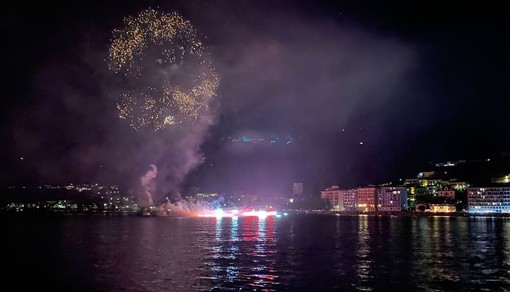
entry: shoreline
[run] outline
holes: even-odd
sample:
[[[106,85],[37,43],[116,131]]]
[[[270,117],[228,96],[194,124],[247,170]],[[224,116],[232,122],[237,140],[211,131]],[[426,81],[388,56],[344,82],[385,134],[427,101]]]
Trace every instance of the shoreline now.
[[[393,212],[363,212],[341,211],[330,211],[308,210],[283,210],[278,212],[282,214],[297,215],[313,215],[350,217],[357,216],[384,217],[390,217],[394,218],[401,217],[460,217],[483,218],[510,218],[510,213],[487,213],[481,214],[462,212],[454,212],[450,213],[438,212],[413,212],[409,211]],[[155,214],[145,214],[142,212],[22,212],[0,211],[0,215],[15,216],[86,216],[99,216],[122,217],[173,217],[171,216],[158,216]]]
[[[314,214],[318,215],[335,216],[372,216],[395,217],[491,217],[506,218],[510,218],[510,213],[487,213],[481,214],[462,212],[453,212],[449,213],[443,212],[410,212],[406,211],[396,212],[360,212],[338,211],[313,211],[293,210],[289,210],[286,212],[293,214],[304,214],[309,215]]]

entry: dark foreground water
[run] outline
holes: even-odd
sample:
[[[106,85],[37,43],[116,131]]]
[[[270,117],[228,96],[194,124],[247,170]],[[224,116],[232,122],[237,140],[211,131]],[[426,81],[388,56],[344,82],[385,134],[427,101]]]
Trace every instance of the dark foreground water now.
[[[1,255],[3,287],[12,287],[9,291],[143,291],[212,291],[216,290],[325,291],[510,291],[510,219],[500,218],[433,217],[424,218],[362,216],[344,217],[317,215],[294,215],[280,218],[195,218],[83,216],[2,216],[0,225],[3,230]]]

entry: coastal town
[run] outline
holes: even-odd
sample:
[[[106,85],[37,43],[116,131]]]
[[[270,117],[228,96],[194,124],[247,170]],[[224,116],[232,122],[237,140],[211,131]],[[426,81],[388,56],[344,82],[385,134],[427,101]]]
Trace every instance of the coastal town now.
[[[154,201],[154,206],[141,205],[136,194],[128,194],[115,185],[107,186],[96,184],[41,185],[16,187],[12,186],[3,191],[1,211],[9,213],[29,213],[104,214],[140,214],[153,211],[163,204],[178,201],[190,204],[204,203],[213,208],[229,209],[237,208],[265,209],[270,208],[284,212],[345,215],[360,214],[382,214],[424,216],[432,214],[457,215],[496,215],[503,216],[510,213],[510,174],[504,174],[481,181],[476,184],[471,180],[460,180],[456,178],[444,178],[447,171],[467,165],[478,168],[481,163],[490,164],[490,160],[480,162],[458,161],[435,164],[435,171],[426,171],[418,173],[416,177],[396,180],[392,182],[347,188],[336,185],[322,188],[318,194],[306,194],[303,183],[297,182],[292,184],[288,194],[265,195],[240,192],[229,194],[199,192],[197,187],[184,196],[165,197],[161,202]]]

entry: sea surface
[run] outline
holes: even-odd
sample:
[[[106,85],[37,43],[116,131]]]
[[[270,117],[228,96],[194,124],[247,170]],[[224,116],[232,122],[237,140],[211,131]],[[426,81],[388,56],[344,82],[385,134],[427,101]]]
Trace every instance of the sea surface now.
[[[13,287],[6,291],[510,291],[510,219],[477,217],[417,217],[302,215],[292,215],[280,217],[193,218],[121,216],[44,216],[6,215],[0,217],[2,250],[1,255],[3,287]]]

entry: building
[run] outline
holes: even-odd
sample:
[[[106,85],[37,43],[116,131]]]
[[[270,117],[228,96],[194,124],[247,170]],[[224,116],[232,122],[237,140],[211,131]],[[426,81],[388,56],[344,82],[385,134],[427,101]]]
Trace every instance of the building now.
[[[430,208],[426,210],[429,212],[440,213],[451,213],[456,212],[456,208],[455,205],[451,204],[430,204],[429,207]]]
[[[492,183],[498,183],[496,184],[506,183],[510,183],[510,174],[508,174],[500,177],[496,177],[491,179]]]
[[[469,187],[467,195],[468,195],[468,213],[510,213],[510,184],[501,185],[486,187]]]
[[[322,191],[321,192],[321,198],[328,201],[330,204],[332,209],[336,211],[346,211],[351,212],[356,211],[357,195],[357,189],[341,189],[337,186],[333,186]]]
[[[461,192],[465,191],[469,186],[468,183],[460,181],[454,180],[450,180],[448,185],[454,189]]]
[[[425,172],[421,172],[416,176],[419,178],[430,178],[434,176],[435,172],[433,171],[423,171]]]
[[[441,197],[447,198],[453,200],[455,199],[455,190],[448,186],[445,186],[445,187],[439,190],[438,191],[438,196]]]
[[[383,212],[396,212],[404,210],[407,210],[408,206],[407,201],[407,189],[404,187],[382,187],[377,190],[377,210]]]
[[[376,211],[376,207],[377,189],[375,186],[369,186],[367,187],[361,187],[357,189],[357,195],[356,210],[362,212],[374,212]]]
[[[351,212],[356,211],[357,193],[357,189],[346,189],[348,190],[344,190],[343,198],[344,210],[345,211]]]
[[[327,188],[319,193],[321,193],[321,198],[328,201],[332,209],[336,211],[343,211],[345,210],[344,203],[344,195],[345,191],[340,189],[338,186],[333,186],[329,188]]]
[[[292,191],[293,197],[294,199],[298,198],[302,198],[303,196],[303,183],[293,183]]]

